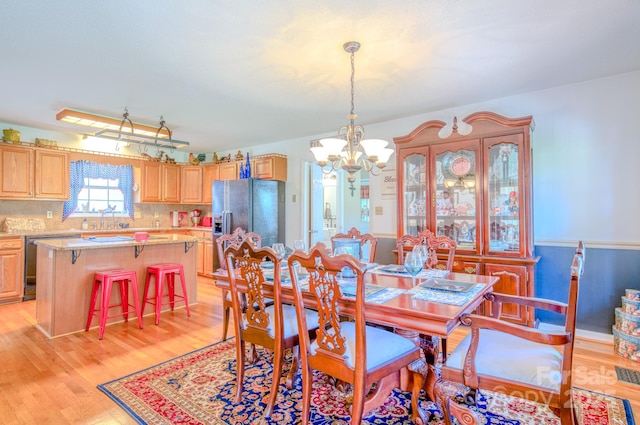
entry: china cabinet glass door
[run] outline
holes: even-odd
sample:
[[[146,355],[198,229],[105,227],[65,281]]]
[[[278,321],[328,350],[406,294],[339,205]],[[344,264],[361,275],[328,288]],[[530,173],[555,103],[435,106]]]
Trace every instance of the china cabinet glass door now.
[[[402,234],[416,235],[427,227],[427,205],[426,201],[427,197],[427,150],[424,149],[420,152],[413,152],[405,156],[402,160],[402,168],[403,172],[402,179]]]
[[[478,251],[480,229],[478,188],[480,183],[478,176],[478,145],[477,141],[454,147],[450,146],[438,148],[433,146],[432,160],[434,164],[435,172],[433,183],[432,203],[433,211],[431,215],[431,229],[438,236],[447,236],[456,242],[456,251]]]
[[[488,226],[489,243],[488,250],[492,252],[509,253],[519,253],[521,249],[521,236],[522,224],[520,211],[522,179],[521,158],[521,139],[518,134],[509,136],[484,139],[488,154],[486,159],[487,177]]]

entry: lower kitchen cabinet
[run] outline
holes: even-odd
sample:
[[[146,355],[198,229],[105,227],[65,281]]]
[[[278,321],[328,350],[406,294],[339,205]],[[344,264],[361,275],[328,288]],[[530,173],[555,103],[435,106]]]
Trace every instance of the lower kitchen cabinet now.
[[[24,284],[23,271],[24,273],[24,247],[23,238],[17,237],[15,238],[4,238],[0,239],[0,304],[22,301],[23,296]]]
[[[211,235],[211,232],[198,230],[191,230],[191,235],[207,239],[198,242],[197,271],[198,275],[209,277],[213,274],[214,270],[213,249],[214,249],[213,242]]]

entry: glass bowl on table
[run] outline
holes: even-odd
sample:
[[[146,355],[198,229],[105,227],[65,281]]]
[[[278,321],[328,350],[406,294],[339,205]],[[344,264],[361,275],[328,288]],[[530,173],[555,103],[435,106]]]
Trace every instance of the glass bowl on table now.
[[[416,276],[422,271],[424,262],[422,256],[418,253],[412,251],[407,254],[405,258],[404,265],[406,270],[412,277],[412,282],[413,286],[416,286]]]

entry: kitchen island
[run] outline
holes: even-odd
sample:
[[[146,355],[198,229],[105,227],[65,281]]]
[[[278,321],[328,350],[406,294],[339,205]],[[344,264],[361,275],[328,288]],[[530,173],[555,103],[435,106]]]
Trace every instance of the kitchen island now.
[[[50,338],[77,332],[84,331],[89,311],[89,307],[94,275],[96,271],[118,268],[135,270],[137,274],[139,299],[142,304],[147,265],[169,262],[183,264],[186,280],[189,305],[197,303],[197,242],[202,238],[177,234],[164,234],[152,235],[145,242],[137,241],[132,236],[112,236],[91,238],[53,239],[37,240],[37,278],[36,311],[37,327]],[[119,304],[120,290],[113,290],[111,304]],[[153,315],[153,306],[149,304],[143,315]],[[107,320],[111,323],[125,320],[121,315]],[[110,315],[117,315],[120,306],[110,310]],[[176,285],[176,292],[181,295],[181,285]],[[131,293],[128,300],[133,303]],[[171,309],[168,305],[162,311]]]

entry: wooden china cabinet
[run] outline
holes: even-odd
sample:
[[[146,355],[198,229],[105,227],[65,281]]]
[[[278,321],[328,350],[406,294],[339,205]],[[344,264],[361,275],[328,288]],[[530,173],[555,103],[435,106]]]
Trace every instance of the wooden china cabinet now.
[[[454,271],[498,276],[500,280],[495,286],[496,292],[534,297],[534,268],[539,259],[534,253],[533,245],[530,132],[532,128],[532,117],[509,118],[490,112],[478,112],[465,117],[462,121],[471,126],[470,132],[459,133],[456,118],[449,136],[441,138],[439,134],[447,124],[437,120],[425,122],[406,136],[395,137],[398,181],[398,237],[407,234],[416,235],[425,228],[439,235],[447,235],[457,243]],[[502,317],[521,324],[534,325],[534,310],[512,305],[502,305]]]

